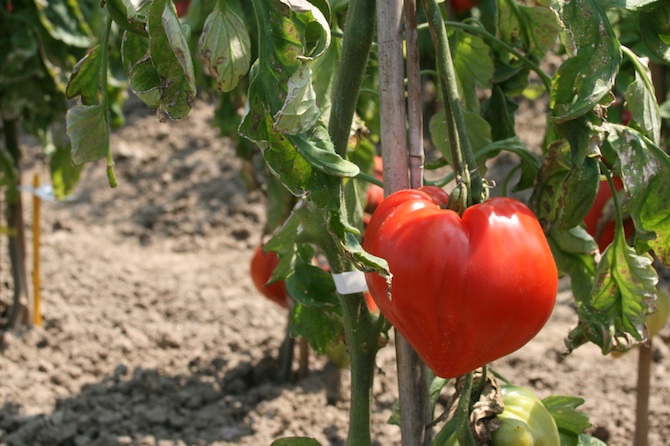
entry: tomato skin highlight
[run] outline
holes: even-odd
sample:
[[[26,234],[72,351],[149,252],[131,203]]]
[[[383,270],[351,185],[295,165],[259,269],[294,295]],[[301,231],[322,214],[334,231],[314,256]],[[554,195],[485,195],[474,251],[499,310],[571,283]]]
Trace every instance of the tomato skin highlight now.
[[[267,283],[280,260],[275,252],[264,252],[261,246],[258,246],[255,251],[250,264],[250,273],[254,284],[256,288],[263,296],[284,308],[288,308],[288,303],[286,297],[287,293],[284,281],[279,281],[269,285]]]
[[[373,214],[363,242],[364,250],[387,260],[393,277],[390,299],[385,279],[375,273],[366,273],[369,289],[381,312],[403,335],[432,370],[439,376],[446,378],[459,376],[512,352],[523,346],[539,332],[549,318],[554,306],[558,283],[557,268],[542,229],[534,214],[522,203],[509,198],[495,198],[467,209],[461,218],[456,212],[439,207],[448,196],[433,190],[428,193],[421,189],[403,190],[388,196]]]

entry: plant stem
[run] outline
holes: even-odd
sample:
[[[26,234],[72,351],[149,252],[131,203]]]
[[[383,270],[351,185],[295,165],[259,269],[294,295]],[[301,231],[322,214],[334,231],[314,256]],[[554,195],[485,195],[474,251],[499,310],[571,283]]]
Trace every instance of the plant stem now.
[[[28,298],[27,276],[25,264],[26,255],[22,197],[19,188],[21,184],[20,166],[21,154],[19,142],[19,119],[4,119],[3,124],[6,148],[13,161],[17,174],[15,183],[10,185],[6,192],[6,214],[7,226],[12,230],[8,241],[12,275],[14,289],[13,294],[13,302],[7,324],[11,327],[15,327],[22,323],[30,315],[24,314],[22,300]]]
[[[422,4],[427,15],[431,36],[437,52],[437,66],[440,77],[440,84],[447,120],[447,126],[453,165],[454,169],[460,177],[467,190],[468,196],[468,205],[480,202],[483,196],[484,187],[469,140],[458,93],[455,72],[445,25],[436,0],[422,0]]]
[[[349,429],[346,442],[346,446],[367,446],[371,445],[370,430],[370,416],[375,364],[374,358],[379,347],[378,342],[379,332],[369,315],[362,293],[340,296],[340,302],[342,309],[344,330],[349,354],[351,375],[350,403],[349,416]],[[321,246],[333,273],[338,273],[349,270],[351,266],[349,260],[344,257],[334,239],[328,239]]]
[[[339,66],[332,101],[331,114],[329,119],[328,130],[337,153],[342,156],[346,156],[351,127],[365,73],[374,35],[374,22],[370,17],[374,17],[375,7],[375,0],[351,0],[348,8],[342,46],[341,60]]]
[[[101,101],[102,110],[108,110],[108,94],[107,90],[108,78],[108,53],[109,39],[111,31],[111,26],[113,21],[111,15],[108,14],[105,28],[103,29],[100,43],[101,73],[100,71]],[[110,147],[108,147],[106,157],[108,182],[111,188],[117,188],[117,181],[114,170],[114,163]],[[106,112],[105,117],[107,127],[109,127],[108,119],[108,115]]]
[[[350,131],[368,61],[374,35],[374,18],[375,4],[374,0],[351,0],[347,14],[343,40],[342,52],[332,99],[331,114],[329,120],[328,130],[336,152],[346,158]],[[370,433],[370,414],[377,345],[378,332],[370,319],[361,292],[353,295],[340,296],[343,318],[343,324],[349,352],[351,375],[349,426],[346,444],[350,446],[367,446],[371,444]],[[341,251],[333,239],[322,247],[333,274],[354,269]]]

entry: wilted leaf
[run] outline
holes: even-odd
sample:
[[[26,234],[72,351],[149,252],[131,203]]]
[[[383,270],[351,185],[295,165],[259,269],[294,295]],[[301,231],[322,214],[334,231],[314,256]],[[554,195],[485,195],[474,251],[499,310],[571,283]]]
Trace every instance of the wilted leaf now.
[[[554,78],[551,96],[551,107],[553,111],[553,122],[559,123],[574,119],[592,110],[612,89],[622,58],[620,44],[600,3],[596,0],[575,0],[562,3],[561,19],[568,27],[563,34],[563,42],[571,57],[561,65]]]
[[[288,437],[286,438],[278,439],[272,442],[270,446],[321,446],[321,443],[312,438],[302,437]]]
[[[275,122],[274,129],[279,132],[294,135],[307,131],[313,127],[320,116],[320,112],[316,102],[316,95],[311,82],[311,71],[307,63],[303,63],[288,80],[288,90],[284,106],[275,114],[274,118]]]
[[[579,326],[571,331],[565,343],[570,350],[587,340],[599,346],[604,355],[612,351],[625,351],[632,347],[635,342],[644,342],[647,336],[645,322],[653,307],[658,277],[652,265],[652,257],[647,254],[637,254],[634,249],[627,245],[623,231],[620,227],[615,234],[615,240],[605,250],[596,268],[592,291],[588,299],[578,303]]]
[[[179,119],[188,115],[196,92],[194,68],[187,40],[171,0],[155,0],[151,4],[147,26],[151,59],[161,80],[161,98],[158,108],[159,113],[164,113],[172,119]]]

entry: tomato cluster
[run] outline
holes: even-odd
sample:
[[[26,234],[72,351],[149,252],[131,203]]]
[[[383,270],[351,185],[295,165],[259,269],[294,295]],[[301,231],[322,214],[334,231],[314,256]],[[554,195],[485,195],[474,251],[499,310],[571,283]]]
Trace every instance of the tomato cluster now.
[[[366,274],[368,286],[381,312],[408,341],[431,369],[439,376],[449,378],[461,375],[518,349],[535,336],[548,320],[554,306],[558,282],[557,268],[543,231],[535,215],[521,202],[508,198],[494,198],[466,209],[462,216],[452,210],[440,208],[447,204],[448,196],[442,189],[428,186],[415,190],[404,190],[394,193],[381,203],[372,216],[364,238],[363,246],[366,251],[387,260],[392,277],[390,289],[386,279],[375,273]]]

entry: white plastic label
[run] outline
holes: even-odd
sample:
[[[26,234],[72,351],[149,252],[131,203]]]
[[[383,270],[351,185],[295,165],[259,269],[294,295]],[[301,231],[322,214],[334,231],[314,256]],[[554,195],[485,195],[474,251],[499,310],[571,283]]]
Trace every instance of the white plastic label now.
[[[338,293],[344,295],[365,292],[369,290],[365,279],[365,274],[361,271],[355,270],[336,274],[332,274]]]

